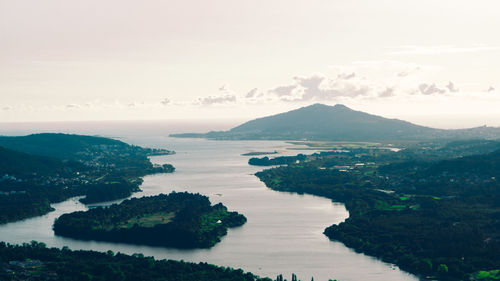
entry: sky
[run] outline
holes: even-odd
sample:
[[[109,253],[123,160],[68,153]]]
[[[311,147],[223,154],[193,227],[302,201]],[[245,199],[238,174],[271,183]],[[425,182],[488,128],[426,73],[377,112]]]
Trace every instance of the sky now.
[[[499,0],[422,0],[418,1],[400,0],[307,0],[254,0],[250,1],[228,0],[162,0],[131,1],[127,0],[43,0],[0,0],[0,122],[79,121],[112,120],[181,120],[192,119],[242,121],[286,111],[315,103],[335,104],[340,103],[357,110],[439,128],[460,128],[484,125],[500,126],[500,5]]]

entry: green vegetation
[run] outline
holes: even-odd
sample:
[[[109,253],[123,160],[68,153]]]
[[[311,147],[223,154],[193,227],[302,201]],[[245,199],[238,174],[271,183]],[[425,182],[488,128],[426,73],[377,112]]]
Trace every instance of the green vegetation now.
[[[282,165],[294,163],[298,161],[304,161],[306,158],[306,156],[302,154],[298,154],[297,156],[285,156],[275,157],[270,159],[269,157],[257,158],[250,158],[248,162],[249,165],[262,166]]]
[[[98,137],[58,134],[39,134],[22,137],[0,137],[0,144],[10,148],[0,147],[0,224],[35,216],[42,215],[52,210],[50,203],[60,202],[74,196],[86,196],[80,200],[86,204],[114,200],[128,197],[134,192],[140,191],[139,187],[142,182],[141,177],[148,174],[168,172],[172,172],[176,169],[171,165],[154,165],[148,160],[148,155],[171,154],[169,150],[144,148],[129,145],[120,141]]]
[[[226,207],[221,204],[211,205],[208,197],[199,194],[181,193],[174,192],[168,195],[163,194],[155,196],[129,199],[124,201],[120,204],[104,208],[94,208],[84,212],[76,212],[63,215],[56,220],[53,227],[55,234],[85,240],[97,240],[182,248],[208,248],[213,246],[226,234],[229,227],[235,227],[243,225],[246,221],[245,217],[235,212],[228,212]]]
[[[482,271],[480,271],[476,273],[473,274],[473,279],[476,280],[483,280],[487,281],[494,280],[500,280],[500,270],[496,269],[498,270]]]
[[[265,170],[256,174],[266,185],[274,190],[312,194],[326,197],[345,204],[351,215],[345,222],[328,227],[324,233],[331,239],[340,241],[357,251],[372,255],[397,265],[410,272],[443,280],[495,280],[500,263],[500,182],[500,150],[490,151],[496,147],[495,142],[469,141],[449,144],[435,143],[412,144],[406,149],[396,152],[384,149],[366,148],[355,148],[347,152],[330,152],[308,156],[306,162]],[[457,146],[485,153],[467,156],[472,152],[459,150]]]
[[[204,263],[193,263],[169,260],[156,260],[151,257],[145,257],[141,254],[127,255],[110,251],[103,253],[91,251],[72,251],[67,248],[60,249],[54,248],[46,248],[43,243],[34,242],[20,246],[10,245],[0,242],[0,280],[49,280],[72,281],[150,281],[154,280],[173,281],[211,281],[215,280],[226,281],[272,281],[268,278],[262,279],[250,273],[246,273],[239,269],[226,268]]]

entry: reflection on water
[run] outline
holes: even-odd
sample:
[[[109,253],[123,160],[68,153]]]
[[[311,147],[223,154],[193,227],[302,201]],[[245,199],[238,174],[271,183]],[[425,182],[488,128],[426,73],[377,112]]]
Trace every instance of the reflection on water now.
[[[176,168],[176,173],[145,176],[141,194],[136,192],[135,197],[180,191],[198,192],[209,196],[213,203],[222,202],[231,210],[235,210],[245,215],[249,220],[244,226],[230,230],[220,243],[210,249],[184,250],[103,242],[81,241],[54,236],[51,227],[55,218],[64,213],[87,209],[75,199],[52,205],[57,210],[44,216],[0,226],[0,239],[12,243],[20,243],[35,240],[57,247],[68,246],[73,249],[87,249],[101,251],[111,250],[130,254],[141,253],[148,256],[197,262],[201,261],[243,269],[259,275],[273,277],[280,273],[289,277],[293,271],[301,280],[310,280],[311,276],[316,280],[326,280],[335,278],[339,280],[417,280],[417,278],[381,261],[356,253],[337,242],[330,241],[322,233],[327,226],[344,220],[349,216],[343,204],[333,203],[328,199],[311,196],[276,192],[268,189],[253,174],[262,168],[247,165],[248,157],[240,154],[252,151],[283,151],[291,145],[281,142],[257,141],[215,141],[184,139],[173,139],[162,136],[136,136],[125,138],[126,142],[153,147],[162,147],[175,150],[177,155],[152,157],[154,163],[172,163]],[[284,154],[296,154],[302,151],[293,150]]]

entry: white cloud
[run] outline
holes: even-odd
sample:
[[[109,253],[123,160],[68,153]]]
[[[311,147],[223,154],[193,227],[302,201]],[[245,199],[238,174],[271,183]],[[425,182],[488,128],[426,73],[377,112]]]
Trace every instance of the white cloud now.
[[[248,92],[245,96],[245,98],[252,98],[256,97],[256,96],[258,92],[258,88],[254,88]]]
[[[356,73],[353,72],[349,74],[343,73],[337,75],[337,78],[342,79],[348,80],[353,78],[356,77]]]
[[[294,77],[291,83],[274,87],[267,91],[265,96],[260,96],[256,95],[257,90],[253,89],[250,93],[253,101],[272,102],[270,101],[297,102],[315,101],[322,102],[334,101],[343,102],[356,100],[393,99],[421,96],[435,96],[439,95],[444,97],[451,93],[457,93],[461,91],[453,82],[449,81],[445,83],[429,80],[429,77],[425,77],[420,75],[414,75],[410,78],[397,78],[397,76],[404,77],[409,75],[413,72],[419,72],[423,71],[421,67],[413,64],[405,65],[408,69],[406,73],[394,72],[389,76],[394,79],[378,79],[371,76],[359,76],[354,72],[343,72],[343,74],[336,74],[331,78],[323,74],[316,74]],[[465,91],[462,95],[472,95],[472,91]]]
[[[231,103],[236,102],[236,96],[234,95],[224,95],[220,96],[210,96],[198,99],[198,103],[197,104],[205,105],[222,104],[227,103]]]
[[[425,95],[442,94],[446,93],[446,90],[438,88],[435,84],[431,84],[423,83],[418,86],[418,90],[419,90],[421,94]]]
[[[67,108],[69,109],[80,108],[80,105],[76,104],[67,104],[66,107]]]
[[[457,89],[453,82],[450,81],[447,85],[446,87],[448,90],[449,91],[455,93],[455,92],[459,92],[459,91],[458,87]]]
[[[279,86],[268,91],[268,94],[277,96],[279,100],[288,102],[295,101],[326,101],[344,97],[353,98],[360,96],[365,96],[369,95],[371,91],[371,87],[367,85],[365,80],[361,79],[355,79],[355,74],[349,74],[346,76],[341,75],[333,79],[330,79],[321,74],[314,74],[309,76],[298,76],[293,78],[294,82],[288,85]]]
[[[403,46],[395,47],[396,50],[387,54],[394,55],[434,55],[449,54],[470,53],[492,51],[496,51],[500,50],[500,47],[494,46],[481,46],[483,45],[476,46],[460,47],[451,45],[429,46],[422,46],[411,45],[407,46]]]
[[[160,103],[165,106],[170,104],[171,102],[172,101],[168,98],[164,98]]]
[[[386,89],[379,94],[379,97],[385,98],[386,97],[391,97],[395,95],[395,89],[391,87],[387,87]]]
[[[280,86],[273,89],[269,90],[269,94],[270,93],[277,95],[279,97],[287,96],[291,96],[293,92],[297,87],[297,85],[293,84],[295,85]]]

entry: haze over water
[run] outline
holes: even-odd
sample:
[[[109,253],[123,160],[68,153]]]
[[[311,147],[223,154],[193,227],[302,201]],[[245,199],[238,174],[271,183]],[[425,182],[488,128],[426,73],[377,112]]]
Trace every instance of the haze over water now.
[[[311,276],[316,280],[326,280],[330,278],[340,280],[417,280],[416,278],[390,265],[364,255],[355,253],[340,243],[330,241],[322,233],[325,227],[342,221],[349,216],[343,204],[333,203],[328,199],[312,196],[278,192],[269,189],[252,174],[263,168],[247,165],[248,157],[241,156],[242,153],[254,151],[268,151],[279,150],[282,154],[313,153],[309,151],[285,150],[292,146],[283,142],[257,141],[217,141],[167,138],[167,131],[147,130],[129,125],[126,131],[123,126],[114,131],[112,127],[94,127],[94,134],[104,134],[117,137],[129,143],[151,147],[159,147],[176,150],[177,154],[168,156],[159,156],[151,158],[154,163],[171,163],[177,168],[174,174],[162,174],[145,177],[141,193],[135,193],[135,197],[180,191],[198,192],[210,197],[212,203],[222,202],[231,210],[240,212],[248,218],[248,222],[242,227],[230,230],[220,243],[210,249],[182,250],[112,243],[80,241],[54,236],[51,227],[54,219],[63,213],[87,209],[75,199],[53,205],[57,210],[44,216],[0,226],[0,236],[5,242],[20,243],[35,240],[44,242],[49,246],[61,247],[68,246],[72,249],[88,249],[100,251],[109,250],[131,254],[138,253],[154,257],[198,262],[202,261],[219,265],[241,268],[261,276],[274,277],[282,272],[288,279],[292,273],[296,273],[301,280],[310,280]],[[46,128],[56,131],[92,133],[90,128],[74,128],[70,131],[66,128]]]

